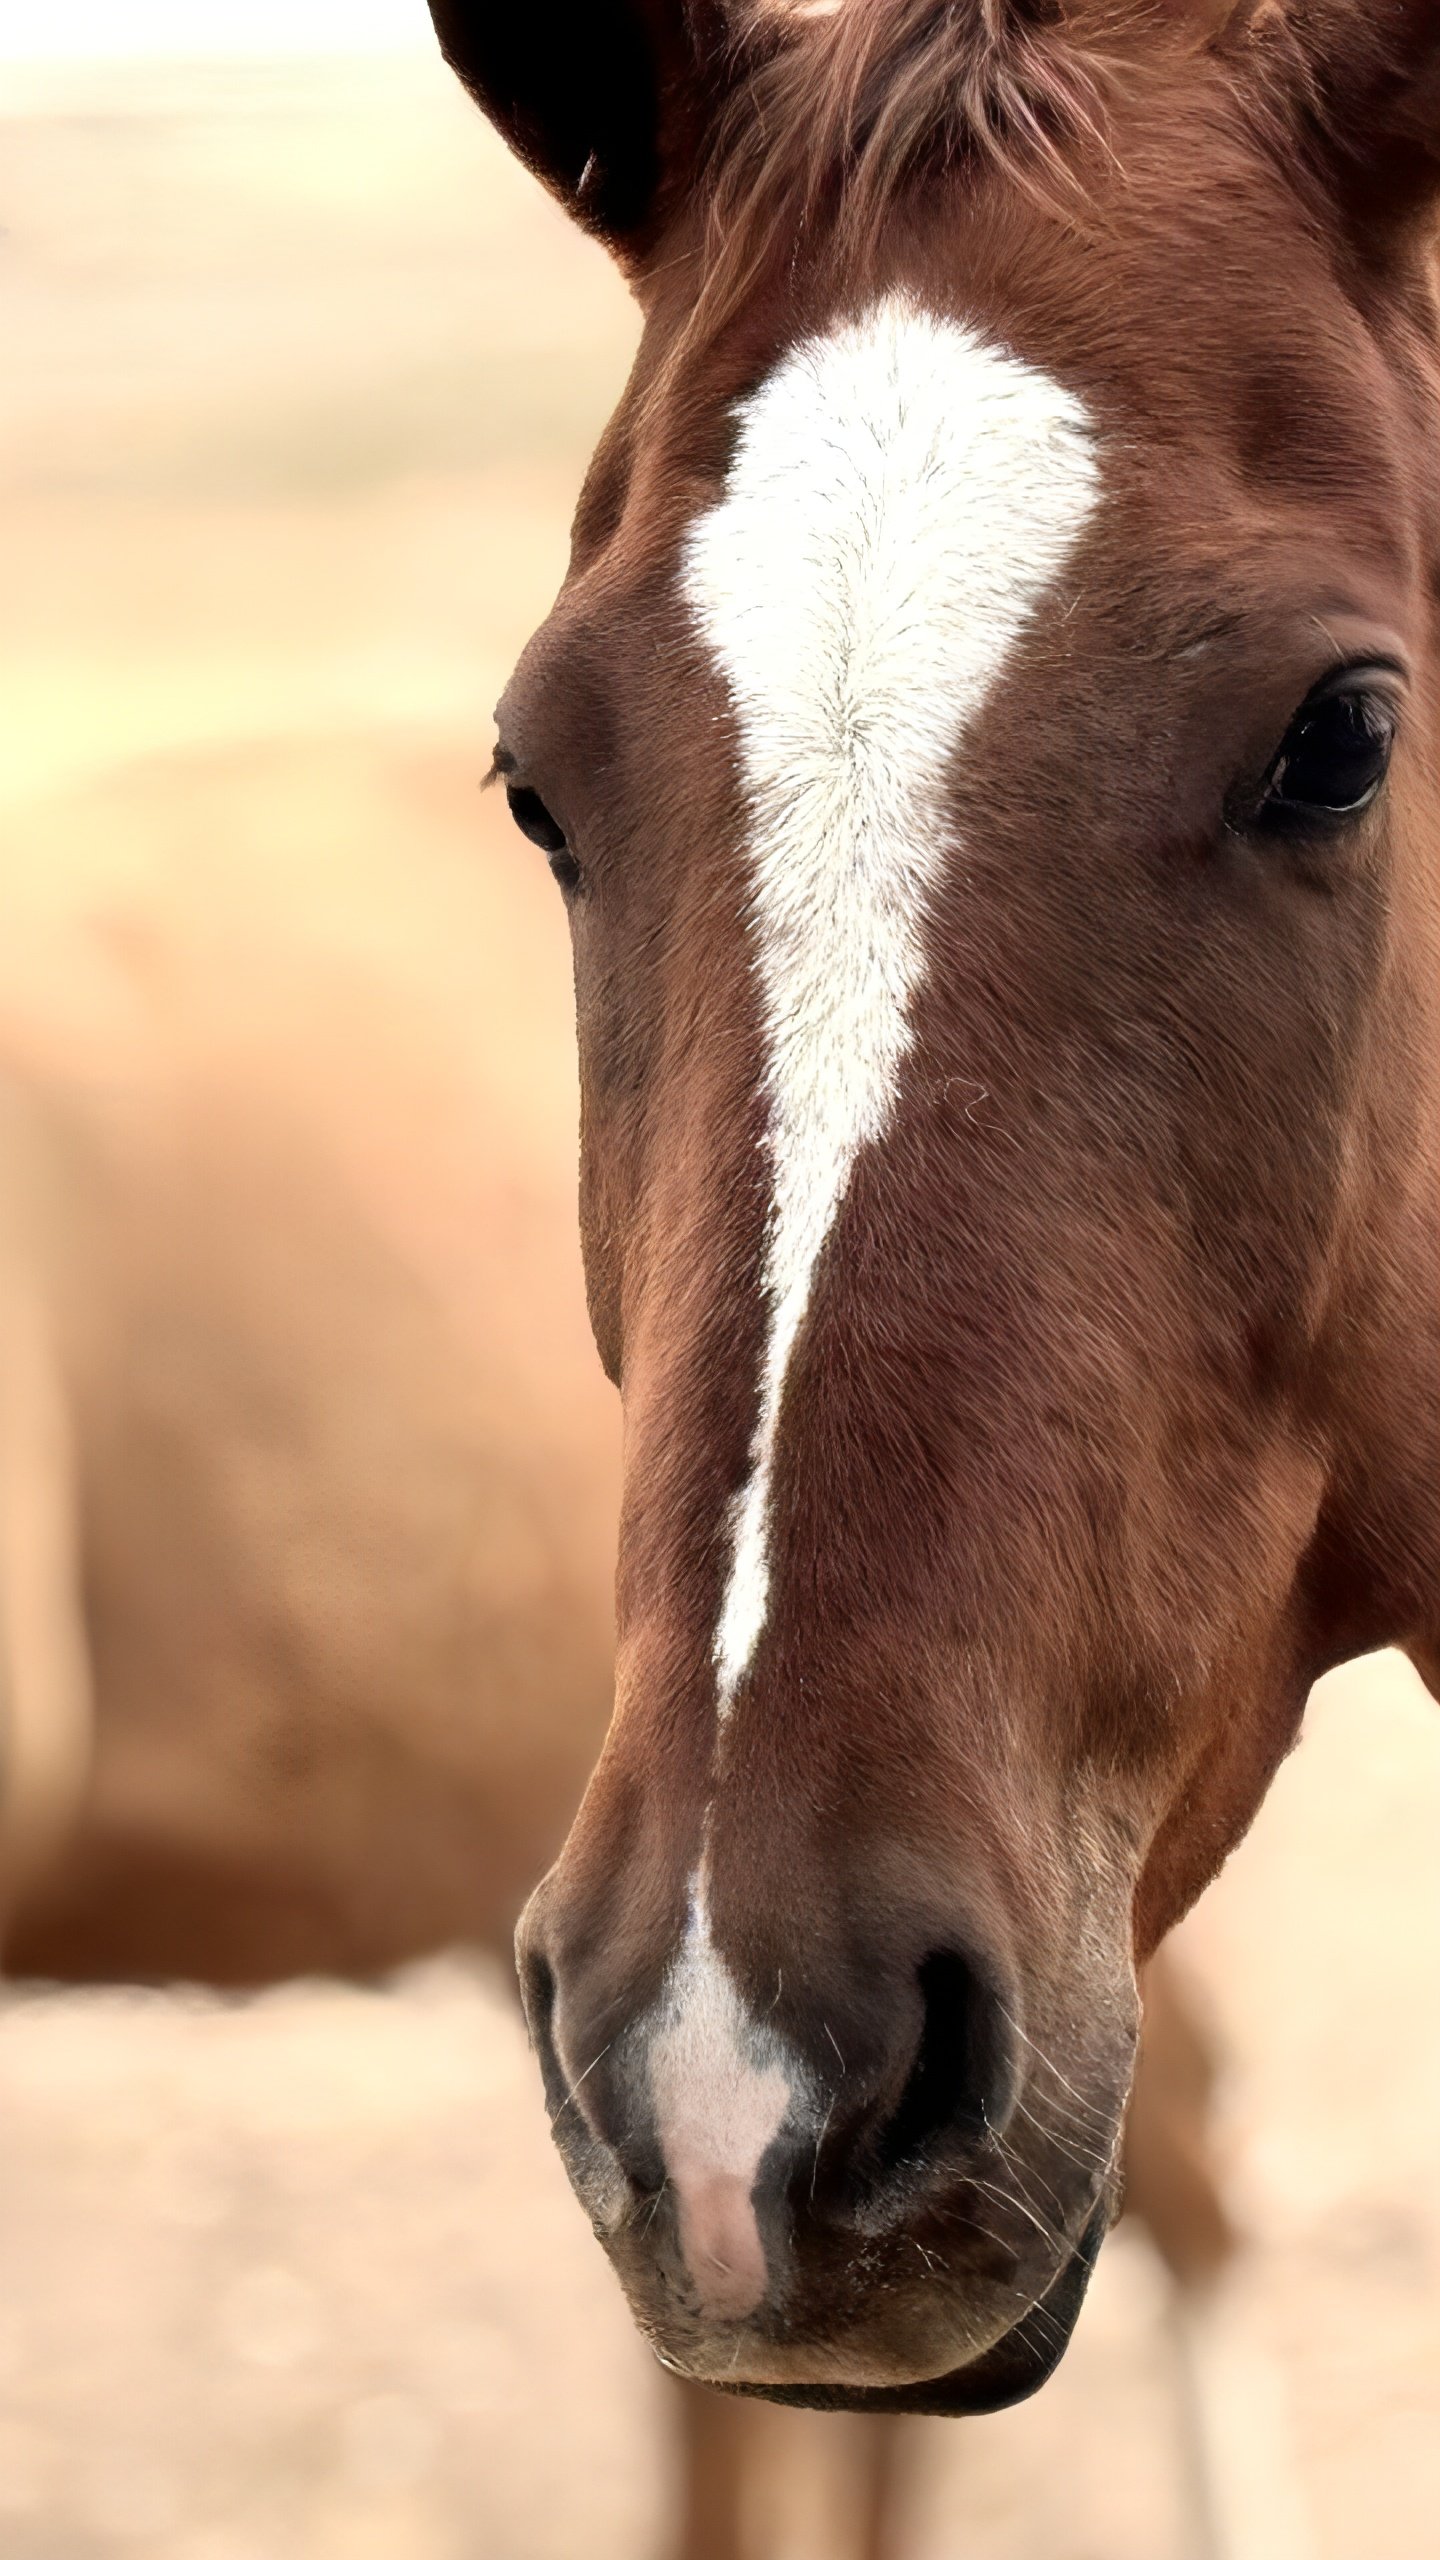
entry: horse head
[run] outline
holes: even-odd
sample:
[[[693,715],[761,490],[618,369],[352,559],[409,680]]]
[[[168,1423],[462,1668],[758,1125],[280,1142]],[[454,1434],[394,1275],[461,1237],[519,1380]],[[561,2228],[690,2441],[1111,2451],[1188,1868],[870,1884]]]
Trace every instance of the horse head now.
[[[635,371],[584,485],[565,585],[500,704],[497,772],[569,905],[583,1100],[581,1210],[593,1328],[626,1422],[614,1723],[571,1835],[519,1933],[527,2007],[568,2169],[663,2361],[699,2377],[813,2402],[968,2410],[1030,2389],[1061,2352],[1110,2213],[1137,2024],[1136,1969],[1246,1831],[1321,1670],[1380,1642],[1434,1643],[1440,1542],[1440,1183],[1436,1183],[1440,792],[1440,357],[1430,243],[1440,171],[1440,10],[1413,0],[1119,14],[1102,0],[857,0],[785,11],[656,0],[504,8],[435,0],[446,53],[511,145],[628,270],[645,319]]]

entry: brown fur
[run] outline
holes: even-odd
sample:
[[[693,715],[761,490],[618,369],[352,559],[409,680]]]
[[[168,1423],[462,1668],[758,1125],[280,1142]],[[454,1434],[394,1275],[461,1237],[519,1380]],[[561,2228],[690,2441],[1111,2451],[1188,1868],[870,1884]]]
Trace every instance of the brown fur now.
[[[1379,17],[1335,1],[1221,23],[1137,16],[1113,33],[1102,151],[1058,107],[1079,62],[1067,17],[855,3],[839,20],[798,20],[737,88],[683,199],[654,198],[639,366],[580,502],[571,576],[501,704],[506,751],[561,823],[583,871],[572,907],[584,1106],[582,1214],[595,1333],[627,1404],[616,1718],[574,1831],[524,1933],[532,2014],[556,2102],[571,2169],[589,2197],[625,2179],[610,2244],[640,2314],[688,2369],[824,2393],[836,2371],[924,2406],[974,2406],[1014,2341],[1015,2306],[1081,2269],[1134,2052],[1134,1971],[1244,1833],[1324,1668],[1376,1643],[1433,1646],[1440,1598],[1440,891],[1439,378],[1431,105],[1440,30],[1403,0]],[[789,1376],[775,1491],[772,1618],[716,1756],[711,1641],[753,1420],[765,1211],[759,1026],[744,928],[743,829],[729,703],[676,598],[679,543],[724,474],[733,405],[796,340],[889,288],[970,325],[1083,396],[1106,444],[1108,490],[1061,595],[1029,630],[954,764],[954,830],[967,855],[934,900],[933,948],[892,1133],[857,1161]],[[754,2014],[773,2019],[833,2099],[823,2163],[777,2155],[768,2174],[786,2296],[738,2342],[696,2315],[645,2144],[644,2080],[616,2027],[647,2013],[675,1950],[703,1837],[715,1940]],[[1023,2022],[1027,2109],[971,2175],[942,2145],[875,2234],[866,2180],[925,2050],[927,1963],[946,1951],[987,1986],[990,2019]],[[1395,768],[1374,812],[1330,840],[1264,848],[1236,812],[1327,668],[1393,656],[1409,678]],[[1083,220],[1030,177],[1041,143],[1084,186]]]

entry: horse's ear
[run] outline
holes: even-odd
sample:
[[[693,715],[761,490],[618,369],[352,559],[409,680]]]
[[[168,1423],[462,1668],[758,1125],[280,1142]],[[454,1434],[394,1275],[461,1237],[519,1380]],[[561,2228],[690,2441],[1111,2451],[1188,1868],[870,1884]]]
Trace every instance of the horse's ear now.
[[[1232,55],[1246,51],[1286,82],[1300,117],[1299,146],[1320,163],[1355,225],[1383,230],[1407,223],[1440,193],[1440,0],[1232,0],[1218,43]]]
[[[730,53],[722,0],[429,0],[443,54],[508,144],[584,227],[600,237],[629,263],[639,256],[700,156],[723,89]]]

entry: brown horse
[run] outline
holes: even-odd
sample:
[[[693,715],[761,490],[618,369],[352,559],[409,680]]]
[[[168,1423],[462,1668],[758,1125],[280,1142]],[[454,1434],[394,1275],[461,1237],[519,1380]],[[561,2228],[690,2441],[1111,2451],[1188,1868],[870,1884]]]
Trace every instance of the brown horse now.
[[[1440,176],[1440,11],[1428,0],[1296,0],[1152,10],[1087,0],[859,0],[782,10],[669,0],[509,9],[434,0],[443,49],[503,135],[631,274],[646,320],[635,373],[584,487],[565,587],[502,699],[496,770],[570,907],[583,1093],[582,1222],[594,1331],[626,1414],[615,1717],[568,1844],[520,1931],[527,2008],[571,2176],[663,2361],[695,2376],[819,2404],[975,2411],[1033,2389],[1063,2351],[1111,2210],[1142,1963],[1246,1830],[1324,1668],[1387,1641],[1434,1667],[1440,1630],[1440,1211],[1437,1117],[1440,334],[1431,246]]]
[[[320,1968],[361,1974],[461,1940],[504,1949],[533,1876],[557,1846],[603,1733],[611,1676],[609,1581],[616,1489],[613,1416],[583,1322],[567,1138],[574,1098],[546,890],[511,864],[503,810],[477,860],[469,765],[348,743],[244,748],[135,772],[11,822],[0,991],[0,1924],[7,1970],[66,1979],[184,1977],[241,1986]]]

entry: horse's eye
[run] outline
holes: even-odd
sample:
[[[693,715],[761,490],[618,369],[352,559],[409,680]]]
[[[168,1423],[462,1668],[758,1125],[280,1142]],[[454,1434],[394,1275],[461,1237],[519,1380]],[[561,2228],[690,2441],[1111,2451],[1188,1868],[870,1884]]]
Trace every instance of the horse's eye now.
[[[1388,769],[1398,720],[1394,698],[1363,671],[1349,670],[1313,692],[1292,723],[1266,779],[1256,815],[1261,828],[1282,829],[1337,822],[1362,812],[1378,794]]]
[[[578,887],[581,876],[579,864],[569,847],[564,832],[535,791],[527,786],[511,782],[506,784],[506,794],[511,814],[523,834],[546,854],[551,874],[566,893]]]

